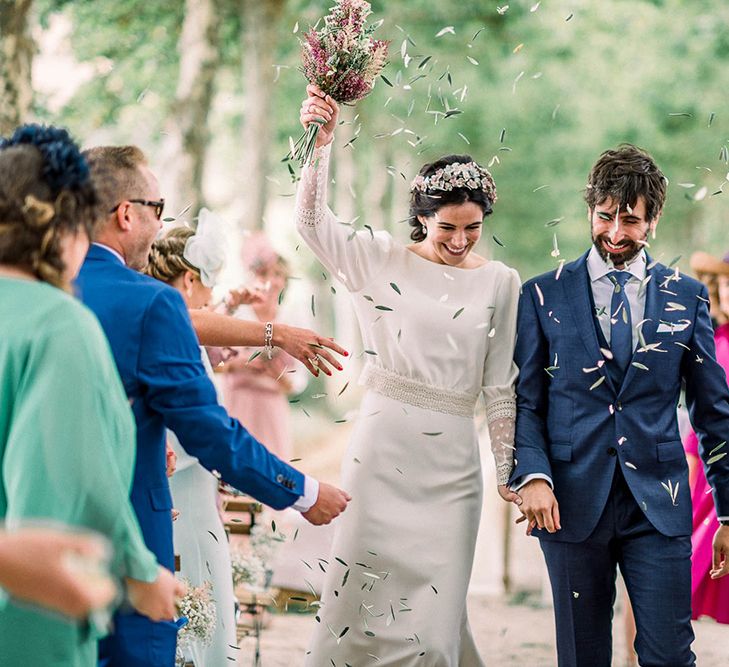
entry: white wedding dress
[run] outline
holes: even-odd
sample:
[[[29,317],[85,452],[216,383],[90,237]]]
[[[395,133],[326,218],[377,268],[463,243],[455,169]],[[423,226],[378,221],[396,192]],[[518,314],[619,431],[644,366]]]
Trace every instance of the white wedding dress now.
[[[343,463],[342,486],[353,495],[347,511],[338,519],[317,626],[304,662],[309,666],[482,667],[468,624],[466,599],[482,502],[482,481],[473,407],[483,392],[500,483],[506,483],[512,464],[515,405],[513,385],[518,371],[512,361],[520,283],[517,272],[494,260],[476,269],[461,269],[431,262],[413,253],[384,232],[354,231],[336,219],[326,205],[329,146],[316,150],[313,166],[304,168],[297,195],[297,227],[316,256],[351,293],[362,334],[367,362],[361,380],[367,388]]]
[[[198,640],[190,640],[184,643],[183,655],[193,661],[196,667],[216,667],[233,663],[238,657],[235,615],[235,599],[232,578],[231,560],[228,539],[218,508],[218,479],[201,465],[196,457],[190,455],[183,449],[174,433],[167,430],[168,440],[177,454],[177,470],[169,480],[174,506],[180,513],[173,525],[173,533],[175,553],[180,556],[180,576],[189,580],[194,587],[210,582],[216,609],[216,622],[211,641],[207,645]],[[215,379],[206,350],[201,348],[202,361],[210,379]]]

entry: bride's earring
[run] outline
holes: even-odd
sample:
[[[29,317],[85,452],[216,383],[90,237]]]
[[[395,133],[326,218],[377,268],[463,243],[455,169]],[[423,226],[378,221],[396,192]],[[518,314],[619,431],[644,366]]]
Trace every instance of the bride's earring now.
[[[427,228],[425,225],[421,225],[422,233],[425,237],[427,234]]]

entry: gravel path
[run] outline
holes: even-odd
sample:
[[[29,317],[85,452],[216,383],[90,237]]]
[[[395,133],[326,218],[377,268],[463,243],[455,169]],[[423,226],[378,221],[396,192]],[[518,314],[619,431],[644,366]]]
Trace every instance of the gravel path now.
[[[508,540],[510,547],[507,559],[511,565],[509,574],[513,590],[519,592],[508,597],[500,595],[504,555],[502,544],[506,521],[512,522],[516,515],[515,509],[509,520],[496,494],[491,469],[493,465],[488,446],[482,446],[482,460],[486,483],[484,508],[469,601],[469,616],[475,640],[487,666],[552,667],[556,665],[553,617],[549,592],[542,593],[547,578],[542,555],[536,539],[526,537],[521,529],[512,528]],[[302,457],[298,465],[306,472],[326,481],[337,483],[340,463],[352,424],[342,424],[337,427],[297,414],[294,419],[296,432],[300,434],[297,440],[296,455]],[[260,667],[297,667],[301,665],[315,620],[312,614],[272,614],[262,636]],[[716,624],[712,621],[702,621],[694,624],[696,639],[694,646],[698,667],[726,667],[729,663],[729,626]],[[624,593],[620,592],[618,602],[614,630],[614,667],[627,666],[621,604]],[[241,642],[240,667],[254,666],[255,641],[248,637]],[[364,662],[353,667],[370,667]]]
[[[529,667],[553,667],[556,663],[553,634],[554,628],[551,608],[532,603],[528,597],[519,604],[499,598],[478,596],[470,598],[469,611],[472,629],[478,646],[487,665]],[[302,664],[310,632],[315,622],[312,615],[287,614],[271,616],[269,625],[263,632],[261,652],[261,667],[296,667]],[[725,667],[729,662],[729,628],[709,621],[695,623],[696,641],[694,646],[698,667]],[[616,619],[614,667],[624,667],[625,645],[618,619]],[[240,666],[251,667],[254,663],[254,641],[249,638],[242,640]]]

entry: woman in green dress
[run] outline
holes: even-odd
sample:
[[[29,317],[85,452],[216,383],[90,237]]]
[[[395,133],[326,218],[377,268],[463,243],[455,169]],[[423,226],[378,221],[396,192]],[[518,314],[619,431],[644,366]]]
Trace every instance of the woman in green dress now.
[[[133,418],[105,338],[94,316],[68,292],[88,248],[90,230],[94,221],[96,196],[85,161],[66,131],[38,126],[23,126],[9,140],[0,140],[0,519],[9,530],[37,522],[54,522],[82,531],[95,531],[106,537],[112,548],[110,571],[125,582],[130,604],[157,620],[174,616],[174,596],[181,590],[172,573],[159,567],[154,556],[146,547],[128,498],[135,454]],[[9,599],[0,604],[0,664],[29,667],[90,667],[96,664],[96,639],[104,632],[88,619],[81,622]]]

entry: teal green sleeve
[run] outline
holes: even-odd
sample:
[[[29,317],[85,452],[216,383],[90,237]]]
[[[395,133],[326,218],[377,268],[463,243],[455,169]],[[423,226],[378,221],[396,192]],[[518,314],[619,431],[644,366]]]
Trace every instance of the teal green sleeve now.
[[[103,334],[93,316],[79,308],[74,317],[49,328],[32,347],[25,366],[21,388],[16,398],[2,471],[7,497],[7,521],[10,526],[15,519],[37,518],[53,520],[98,531],[110,540],[114,549],[112,572],[149,582],[156,578],[158,566],[155,557],[146,547],[129,498],[136,446],[133,417]]]

